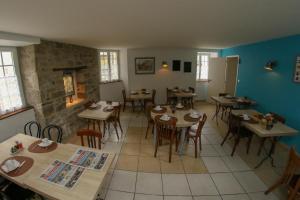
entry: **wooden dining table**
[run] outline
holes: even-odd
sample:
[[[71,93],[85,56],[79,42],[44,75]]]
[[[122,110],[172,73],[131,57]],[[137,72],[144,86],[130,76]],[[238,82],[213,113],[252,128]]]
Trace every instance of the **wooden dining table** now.
[[[185,135],[187,128],[188,128],[197,123],[198,123],[198,120],[192,121],[187,121],[185,116],[189,115],[192,111],[196,111],[195,110],[191,109],[175,109],[177,110],[173,113],[171,108],[168,104],[167,106],[161,106],[162,108],[166,108],[165,111],[166,112],[160,113],[154,112],[152,108],[151,114],[151,118],[154,120],[157,115],[161,115],[166,114],[170,116],[175,117],[177,120],[176,127],[179,129],[181,129],[180,136],[180,142],[178,150],[179,154],[184,154],[184,149]],[[156,134],[156,130],[154,128],[154,143],[155,143],[157,138]],[[197,111],[197,112],[202,113],[198,111]]]
[[[293,136],[297,134],[298,130],[292,128],[280,122],[275,123],[272,129],[268,130],[259,123],[255,123],[248,121],[243,120],[242,125],[243,126],[258,136],[262,138],[267,138],[271,139],[272,143],[272,144],[267,154],[256,167],[257,168],[263,164],[263,162],[269,158],[271,159],[271,163],[273,167],[274,165],[273,160],[274,162],[274,160],[272,156],[275,150],[276,144],[278,141],[280,137],[287,136]],[[262,113],[252,109],[247,109],[245,110],[233,110],[232,109],[231,114],[238,116],[245,114],[249,116],[251,117],[249,118],[255,119],[257,115]]]
[[[250,104],[250,105],[254,105],[256,103],[255,101],[246,99],[242,97],[235,97],[229,98],[222,96],[211,96],[211,99],[215,102],[216,106],[215,112],[212,118],[212,119],[216,119],[217,126],[218,124],[218,116],[222,108],[226,108],[227,107],[231,109],[232,108],[239,105],[240,104],[246,103],[246,102]],[[222,120],[223,118],[223,112],[221,118]],[[231,110],[230,111],[231,113]]]
[[[62,200],[94,200],[101,191],[105,192],[106,185],[104,185],[107,179],[112,173],[111,165],[115,157],[115,154],[108,152],[108,157],[104,166],[101,170],[97,170],[85,169],[78,181],[71,190],[69,189],[46,181],[41,179],[40,176],[54,160],[60,160],[66,163],[73,154],[80,146],[71,144],[59,144],[55,150],[47,153],[33,153],[28,151],[29,145],[40,139],[20,133],[0,143],[0,163],[12,156],[10,153],[10,149],[15,143],[15,141],[23,142],[24,150],[18,153],[17,156],[25,156],[33,159],[33,165],[29,170],[22,175],[15,177],[11,177],[1,170],[0,171],[0,175],[9,180],[15,183],[21,187],[35,192],[49,199]],[[95,149],[90,149],[88,150],[99,152],[105,152]]]
[[[109,104],[105,101],[100,101],[96,103],[99,106],[96,108],[92,108],[94,109],[88,108],[84,110],[78,114],[78,117],[90,120],[94,120],[96,121],[103,122],[103,134],[105,133],[106,127],[106,120],[112,115],[113,111],[114,110],[106,110],[107,106],[111,105],[112,106],[118,106],[119,104],[119,102],[113,102],[110,104]],[[95,131],[95,123],[93,123],[93,128]],[[100,129],[100,123],[99,125],[99,131]]]

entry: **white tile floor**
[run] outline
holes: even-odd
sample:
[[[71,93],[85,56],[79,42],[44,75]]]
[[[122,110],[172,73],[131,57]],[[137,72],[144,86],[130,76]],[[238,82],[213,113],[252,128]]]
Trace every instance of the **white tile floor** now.
[[[233,158],[230,155],[232,148],[226,143],[222,146],[220,146],[222,138],[217,129],[212,126],[210,121],[203,128],[202,143],[202,150],[199,154],[209,172],[208,173],[200,174],[188,174],[184,173],[180,174],[144,173],[139,172],[119,170],[114,170],[107,194],[104,200],[278,200],[276,196],[272,194],[267,196],[262,193],[267,189],[265,185],[257,176],[253,171],[237,154]],[[146,126],[146,119],[144,115],[136,113],[128,113],[124,112],[122,116],[122,122],[124,133],[122,140],[118,142],[112,132],[111,137],[103,146],[103,150],[111,151],[119,154],[121,149],[124,137],[127,127],[142,127]],[[187,147],[185,155],[194,156],[194,150]]]

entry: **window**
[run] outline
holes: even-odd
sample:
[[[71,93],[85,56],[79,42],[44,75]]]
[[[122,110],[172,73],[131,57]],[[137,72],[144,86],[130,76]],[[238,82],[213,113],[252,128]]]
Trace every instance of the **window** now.
[[[0,48],[0,114],[3,114],[14,111],[24,106],[23,98],[23,94],[21,90],[21,87],[20,82],[21,84],[17,61],[16,49],[2,48]]]
[[[108,82],[115,81],[119,80],[119,51],[100,51],[100,72],[101,82]]]
[[[199,80],[208,80],[208,73],[209,63],[209,59],[210,55],[207,53],[198,52],[197,55],[197,68],[196,79]]]

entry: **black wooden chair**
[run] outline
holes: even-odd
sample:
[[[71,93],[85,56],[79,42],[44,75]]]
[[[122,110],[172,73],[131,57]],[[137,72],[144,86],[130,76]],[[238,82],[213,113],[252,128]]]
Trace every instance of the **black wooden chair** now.
[[[34,136],[38,138],[42,137],[41,136],[41,126],[38,122],[34,121],[29,121],[31,122],[27,122],[24,126],[24,134],[27,135]]]
[[[63,133],[62,128],[56,125],[49,125],[45,127],[42,132],[42,136],[43,138],[47,138],[51,140],[56,138],[56,142],[59,143],[63,142],[62,141],[62,139]]]
[[[135,104],[134,106],[134,100],[130,98],[128,98],[127,99],[125,90],[122,90],[123,102],[123,113],[125,111],[126,103],[131,103],[133,112],[134,112],[134,108]]]
[[[246,152],[249,153],[249,151],[252,139],[253,133],[247,129],[242,126],[241,127],[242,118],[239,116],[235,116],[237,115],[230,114],[229,119],[229,125],[227,134],[224,138],[221,144],[222,147],[223,145],[230,135],[231,135],[231,133],[235,140],[233,149],[231,155],[232,156],[233,156],[237,146],[238,146],[239,143],[241,138],[248,138],[247,147]]]

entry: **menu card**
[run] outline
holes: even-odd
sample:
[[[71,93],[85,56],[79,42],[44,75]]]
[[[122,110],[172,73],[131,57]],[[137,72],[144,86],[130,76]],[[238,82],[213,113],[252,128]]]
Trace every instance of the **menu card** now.
[[[84,170],[84,168],[77,166],[71,165],[58,160],[56,160],[50,165],[49,165],[47,169],[41,174],[40,178],[48,182],[64,187],[70,189],[74,187],[74,186],[77,182],[82,174]]]
[[[104,153],[98,152],[93,151],[82,148],[78,148],[75,152],[71,157],[68,162],[70,164],[75,165],[86,168],[90,169],[101,170],[105,164],[109,154],[108,153]]]

